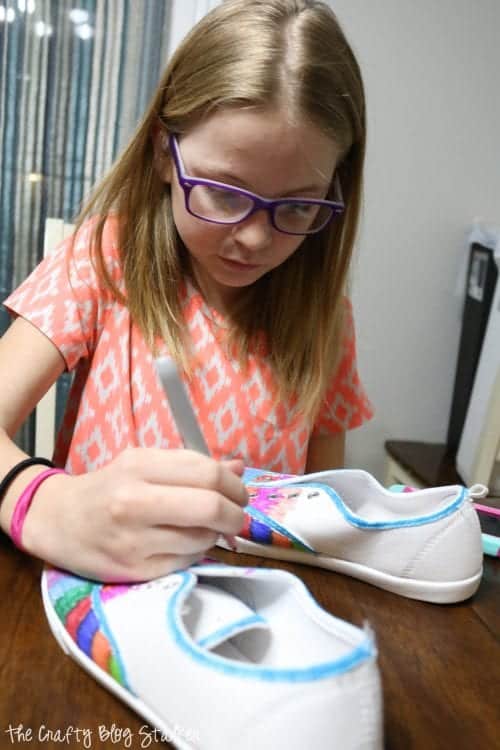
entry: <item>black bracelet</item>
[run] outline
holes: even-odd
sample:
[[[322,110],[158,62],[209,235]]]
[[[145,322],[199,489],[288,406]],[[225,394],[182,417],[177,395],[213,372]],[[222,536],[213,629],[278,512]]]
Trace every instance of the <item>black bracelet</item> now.
[[[51,467],[55,466],[53,462],[48,459],[41,457],[32,457],[23,460],[11,468],[9,471],[0,483],[0,504],[9,486],[17,476],[20,473],[26,468],[33,465],[45,465]]]

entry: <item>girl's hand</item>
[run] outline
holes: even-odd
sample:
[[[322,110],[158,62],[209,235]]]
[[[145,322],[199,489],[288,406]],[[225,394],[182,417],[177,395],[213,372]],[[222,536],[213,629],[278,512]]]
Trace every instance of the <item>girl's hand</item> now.
[[[83,576],[111,582],[149,580],[187,566],[202,558],[207,549],[212,547],[220,534],[235,535],[242,529],[244,519],[243,508],[249,499],[241,478],[244,468],[242,460],[218,462],[193,451],[132,448],[124,451],[103,469],[79,476],[55,475],[41,484],[26,518],[23,530],[23,545],[27,551],[53,564]]]

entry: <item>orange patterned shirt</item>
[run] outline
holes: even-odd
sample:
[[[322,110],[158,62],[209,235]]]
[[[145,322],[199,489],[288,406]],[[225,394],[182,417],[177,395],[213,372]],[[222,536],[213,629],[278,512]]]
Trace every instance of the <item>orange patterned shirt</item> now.
[[[117,302],[98,280],[89,256],[90,224],[83,227],[77,237],[72,258],[68,264],[71,241],[67,239],[47,257],[4,303],[8,309],[30,321],[56,345],[74,376],[62,425],[57,438],[54,461],[76,474],[100,468],[128,446],[179,448],[183,445],[155,370],[152,355],[126,306]],[[373,414],[359,379],[356,367],[354,326],[350,307],[342,343],[342,355],[313,428],[298,414],[291,415],[291,405],[281,402],[274,404],[275,385],[269,363],[265,357],[251,354],[246,373],[230,359],[220,342],[224,319],[207,305],[198,291],[188,281],[182,293],[183,311],[196,356],[192,380],[186,383],[203,433],[214,458],[242,457],[246,465],[281,472],[299,474],[304,472],[310,434],[329,434],[357,427]],[[121,290],[125,289],[120,267],[115,219],[107,222],[103,238],[103,251],[111,275]]]

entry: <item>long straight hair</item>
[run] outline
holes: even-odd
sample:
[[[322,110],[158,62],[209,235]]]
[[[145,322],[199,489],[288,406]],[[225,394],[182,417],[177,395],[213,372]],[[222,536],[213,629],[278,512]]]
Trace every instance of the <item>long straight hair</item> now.
[[[91,217],[95,218],[91,253],[100,279],[116,298],[126,305],[153,352],[158,339],[164,339],[172,356],[190,373],[189,347],[179,291],[190,268],[173,220],[170,195],[156,168],[154,138],[159,119],[167,131],[182,135],[208,115],[223,108],[281,108],[292,122],[310,122],[335,141],[342,154],[338,169],[346,210],[320,233],[306,237],[291,257],[241,292],[238,302],[229,312],[231,350],[235,349],[243,362],[263,336],[281,398],[292,399],[307,418],[313,420],[339,358],[346,279],[358,225],[366,135],[364,90],[359,66],[333,12],[324,3],[305,0],[225,0],[195,26],[171,58],[149,106],[130,143],[95,190],[77,220],[77,229]],[[118,241],[126,294],[111,279],[101,245],[106,220],[110,215],[118,217]]]

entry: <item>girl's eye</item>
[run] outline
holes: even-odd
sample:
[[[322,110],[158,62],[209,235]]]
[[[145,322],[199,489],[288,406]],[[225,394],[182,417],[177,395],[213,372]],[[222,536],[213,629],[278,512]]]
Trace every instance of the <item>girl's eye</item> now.
[[[251,201],[248,197],[237,192],[222,188],[206,185],[196,185],[191,190],[189,194],[189,208],[195,215],[211,219],[219,220],[233,219],[245,214],[251,207]]]
[[[230,207],[237,207],[240,205],[242,196],[238,194],[231,191],[216,188],[212,188],[210,191],[211,198],[221,206]]]
[[[282,204],[281,208],[282,212],[290,216],[309,218],[309,217],[313,216],[318,209],[318,206],[314,204],[298,203],[292,203],[288,204]]]
[[[312,203],[291,202],[279,204],[274,215],[276,226],[284,231],[296,232],[297,233],[310,230],[315,224],[320,222],[321,214],[320,215],[321,204],[312,202]]]

